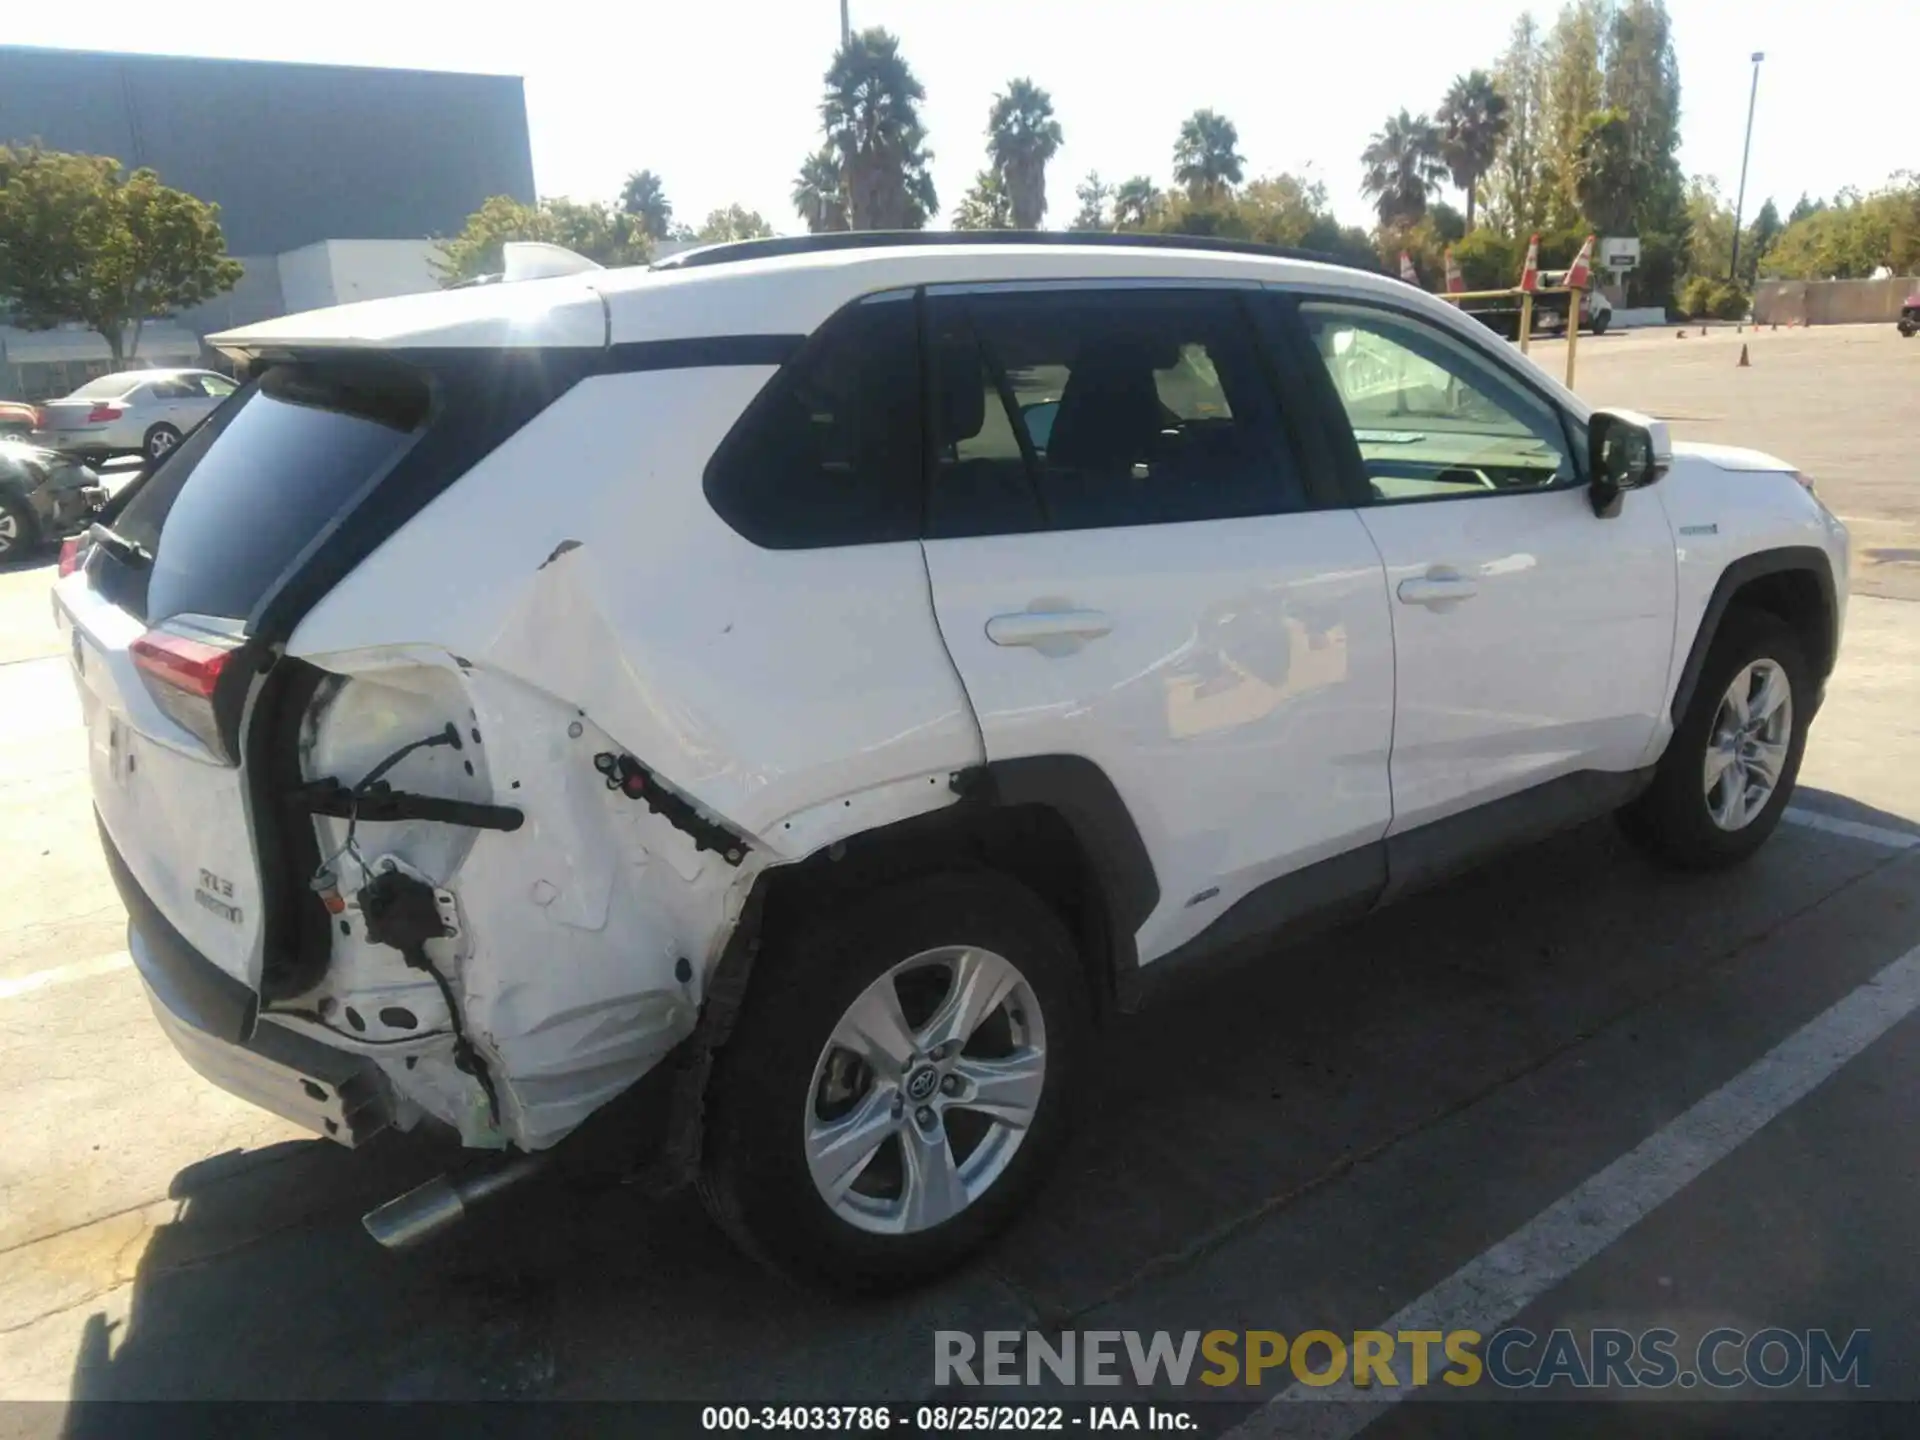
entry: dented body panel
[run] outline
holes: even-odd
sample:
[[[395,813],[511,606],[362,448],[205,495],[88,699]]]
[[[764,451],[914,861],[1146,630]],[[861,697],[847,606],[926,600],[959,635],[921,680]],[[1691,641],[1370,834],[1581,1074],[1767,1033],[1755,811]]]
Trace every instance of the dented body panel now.
[[[478,1145],[550,1146],[691,1034],[710,976],[757,875],[850,835],[955,802],[950,776],[982,759],[977,730],[934,623],[919,544],[878,545],[831,553],[757,551],[711,513],[699,488],[705,458],[771,371],[745,368],[596,376],[562,397],[533,436],[513,438],[392,536],[300,623],[286,650],[332,677],[316,696],[302,773],[352,783],[399,746],[453,722],[465,744],[410,755],[387,778],[399,789],[520,808],[526,822],[508,834],[417,822],[359,825],[355,843],[370,865],[387,856],[458,899],[461,935],[440,948],[471,1037],[500,1088],[501,1121],[493,1125],[479,1084],[452,1066],[453,1039],[434,983],[389,946],[367,944],[351,895],[365,876],[350,856],[335,865],[346,906],[332,938],[333,960],[318,987],[275,1008],[312,1015],[328,1041],[375,1056],[397,1093]],[[623,755],[743,842],[737,865],[602,775],[596,758]],[[528,503],[530,468],[571,492],[567,506]],[[323,857],[345,845],[346,820],[317,818]],[[379,1020],[384,1009],[416,1022],[400,1029]],[[342,1034],[349,1006],[368,1029]],[[778,698],[743,708],[747,694]]]

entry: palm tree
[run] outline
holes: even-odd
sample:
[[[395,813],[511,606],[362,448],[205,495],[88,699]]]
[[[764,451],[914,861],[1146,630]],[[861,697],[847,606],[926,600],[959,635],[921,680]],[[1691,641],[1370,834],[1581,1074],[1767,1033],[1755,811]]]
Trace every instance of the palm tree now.
[[[1453,81],[1436,115],[1442,132],[1441,154],[1466,199],[1466,222],[1469,232],[1474,226],[1477,184],[1490,170],[1509,125],[1508,102],[1486,71],[1475,69]]]
[[[1366,168],[1361,190],[1374,201],[1382,227],[1391,228],[1417,223],[1425,214],[1428,198],[1437,191],[1446,168],[1441,156],[1441,133],[1426,115],[1412,116],[1404,109],[1389,118],[1361,155]]]
[[[1005,94],[995,96],[987,131],[990,162],[1003,178],[1010,202],[1013,228],[1028,230],[1038,229],[1046,210],[1045,167],[1063,141],[1063,129],[1054,115],[1050,94],[1025,78],[1011,81]]]
[[[1149,176],[1139,175],[1126,180],[1115,189],[1113,199],[1113,224],[1115,230],[1134,230],[1143,228],[1160,208],[1161,196]]]
[[[899,51],[898,38],[878,26],[857,33],[837,52],[827,74],[821,114],[828,141],[837,154],[845,177],[850,227],[859,230],[918,228],[935,205],[924,131],[917,107],[926,94]]]
[[[1174,179],[1187,189],[1190,199],[1195,203],[1217,199],[1243,179],[1243,158],[1237,152],[1238,134],[1233,123],[1210,109],[1201,109],[1183,122],[1174,150]]]
[[[645,234],[655,242],[668,237],[673,208],[665,196],[662,181],[653,171],[643,169],[629,175],[622,190],[621,211],[637,218]]]
[[[977,173],[974,183],[966,193],[951,219],[951,227],[956,230],[1000,230],[1015,228],[1010,194],[1004,177],[998,169],[988,168]]]
[[[800,168],[790,196],[795,208],[811,234],[849,229],[842,168],[839,160],[832,148],[823,148],[808,157]]]

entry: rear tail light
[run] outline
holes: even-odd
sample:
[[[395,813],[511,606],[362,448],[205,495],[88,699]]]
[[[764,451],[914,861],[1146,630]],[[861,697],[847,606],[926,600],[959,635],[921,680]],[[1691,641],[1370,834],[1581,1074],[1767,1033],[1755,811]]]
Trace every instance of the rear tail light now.
[[[175,620],[148,632],[132,644],[129,652],[142,680],[158,707],[177,723],[201,740],[220,760],[232,761],[220,698],[234,691],[221,683],[243,642],[241,638],[185,626]]]
[[[99,403],[94,406],[87,416],[86,423],[104,423],[116,420],[124,414],[126,407],[115,403]]]
[[[58,568],[58,576],[64,578],[76,572],[83,562],[88,541],[83,537],[75,536],[64,540],[59,551]]]
[[[45,411],[39,407],[31,407],[32,424],[35,429],[45,429],[47,424]]]

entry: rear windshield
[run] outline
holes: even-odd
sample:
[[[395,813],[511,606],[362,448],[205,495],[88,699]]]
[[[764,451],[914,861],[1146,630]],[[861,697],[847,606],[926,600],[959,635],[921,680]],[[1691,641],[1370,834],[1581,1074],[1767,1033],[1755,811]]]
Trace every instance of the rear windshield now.
[[[184,612],[248,620],[311,547],[396,460],[425,420],[430,396],[420,377],[396,367],[355,363],[280,365],[235,395],[187,437],[112,519],[114,532],[154,555],[145,595],[145,618],[155,623]]]
[[[134,389],[148,377],[141,375],[118,374],[97,378],[71,392],[67,399],[94,400],[116,398]]]

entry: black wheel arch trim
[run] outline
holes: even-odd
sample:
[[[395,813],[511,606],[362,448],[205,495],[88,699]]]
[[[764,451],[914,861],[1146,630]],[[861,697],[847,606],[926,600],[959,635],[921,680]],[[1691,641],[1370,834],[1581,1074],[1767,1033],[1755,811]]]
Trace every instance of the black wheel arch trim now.
[[[1051,754],[990,761],[958,775],[956,787],[966,799],[1008,806],[1033,805],[1055,810],[1080,843],[1104,892],[1116,941],[1131,950],[1134,935],[1160,901],[1160,888],[1152,860],[1131,813],[1109,776],[1097,762],[1081,755]]]
[[[1826,631],[1823,655],[1809,656],[1823,685],[1837,657],[1837,599],[1831,561],[1825,550],[1812,546],[1790,546],[1756,552],[1731,561],[1718,577],[1698,625],[1670,705],[1670,718],[1678,724],[1689,706],[1714,639],[1736,594],[1748,583],[1773,573],[1804,572],[1812,574],[1822,595]]]

